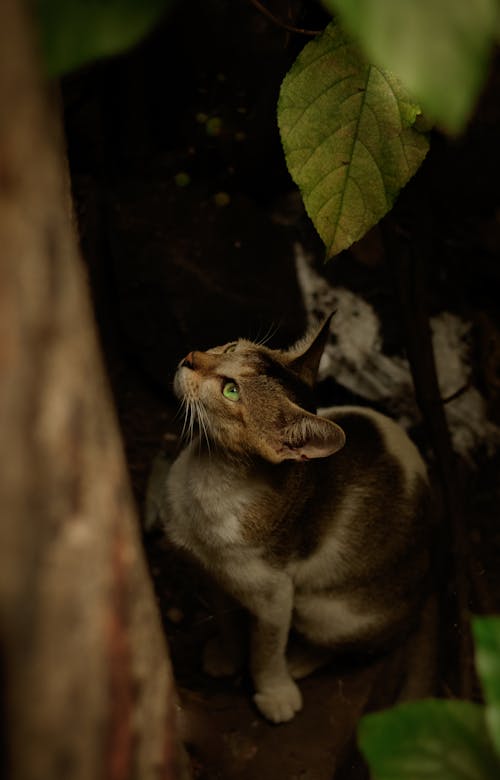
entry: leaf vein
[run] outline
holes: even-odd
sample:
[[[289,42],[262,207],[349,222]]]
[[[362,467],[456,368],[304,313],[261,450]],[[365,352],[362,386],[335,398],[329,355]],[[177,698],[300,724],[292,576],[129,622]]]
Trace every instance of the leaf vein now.
[[[296,128],[298,124],[309,109],[314,106],[317,101],[331,90],[336,88],[340,84],[349,79],[355,77],[355,74],[350,74],[338,80],[334,83],[329,85],[319,93],[312,98],[303,108],[300,114],[296,119],[291,127],[286,131],[287,138],[291,135]],[[353,92],[341,101],[339,105],[357,94]]]

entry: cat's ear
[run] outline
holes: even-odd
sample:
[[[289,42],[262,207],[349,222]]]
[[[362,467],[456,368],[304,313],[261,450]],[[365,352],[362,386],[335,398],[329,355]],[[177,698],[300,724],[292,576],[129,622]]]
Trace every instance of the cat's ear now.
[[[345,434],[341,427],[329,419],[301,410],[297,408],[298,412],[293,419],[281,432],[279,445],[276,450],[279,461],[292,460],[304,461],[316,458],[322,458],[333,454],[342,448],[345,443]]]
[[[325,320],[312,338],[307,338],[300,342],[285,353],[285,359],[289,368],[297,374],[309,385],[313,387],[316,381],[320,360],[324,350],[330,330],[330,325],[334,312],[332,312]]]

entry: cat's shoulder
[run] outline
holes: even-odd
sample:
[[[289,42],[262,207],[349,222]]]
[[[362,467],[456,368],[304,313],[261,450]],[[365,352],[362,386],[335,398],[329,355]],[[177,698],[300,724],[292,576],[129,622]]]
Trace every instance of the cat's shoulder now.
[[[335,422],[341,426],[346,436],[345,456],[355,455],[361,452],[372,462],[388,456],[396,461],[408,477],[412,478],[416,475],[427,481],[427,470],[423,459],[418,449],[401,425],[389,417],[371,408],[359,406],[334,406],[320,409],[319,414]]]

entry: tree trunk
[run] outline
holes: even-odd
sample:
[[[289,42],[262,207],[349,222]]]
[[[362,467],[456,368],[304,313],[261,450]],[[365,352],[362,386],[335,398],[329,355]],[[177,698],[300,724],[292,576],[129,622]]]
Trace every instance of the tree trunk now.
[[[69,215],[67,187],[56,121],[41,82],[26,6],[21,0],[1,0],[0,7],[0,636],[2,703],[3,776],[18,780],[73,780],[179,778],[185,771],[176,731],[176,702],[168,656],[143,555],[119,436],[99,354],[86,284]]]

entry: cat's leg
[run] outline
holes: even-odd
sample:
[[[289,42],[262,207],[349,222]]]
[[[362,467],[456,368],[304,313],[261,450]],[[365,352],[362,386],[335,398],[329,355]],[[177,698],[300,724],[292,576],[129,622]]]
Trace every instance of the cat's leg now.
[[[302,706],[302,699],[300,691],[292,679],[288,670],[285,653],[291,621],[293,598],[293,588],[290,580],[284,575],[278,585],[275,581],[272,586],[258,602],[249,606],[253,614],[251,637],[251,672],[255,688],[254,701],[261,713],[275,724],[290,720]]]
[[[248,611],[251,620],[250,643],[250,670],[255,689],[254,702],[262,714],[271,721],[278,723],[290,720],[303,704],[299,689],[289,674],[285,654],[292,617],[293,599],[293,585],[289,575],[273,567],[259,556],[252,556],[246,551],[242,555],[239,549],[236,555],[227,557],[219,569],[221,585]]]
[[[217,626],[217,634],[209,640],[205,646],[203,654],[203,670],[212,677],[222,677],[235,675],[244,665],[247,634],[244,616],[239,604],[214,584],[210,587],[210,600],[212,605]]]

